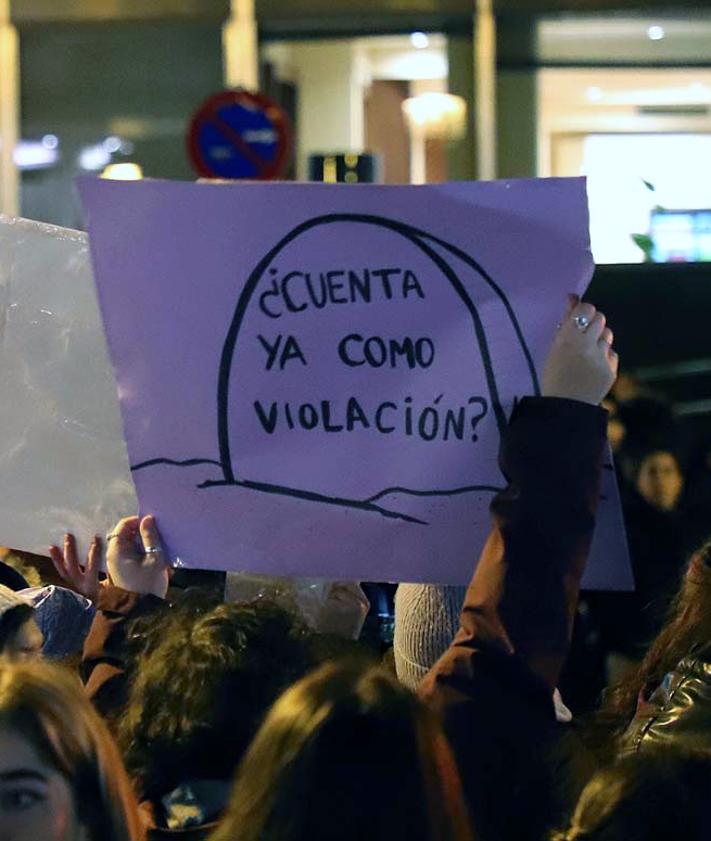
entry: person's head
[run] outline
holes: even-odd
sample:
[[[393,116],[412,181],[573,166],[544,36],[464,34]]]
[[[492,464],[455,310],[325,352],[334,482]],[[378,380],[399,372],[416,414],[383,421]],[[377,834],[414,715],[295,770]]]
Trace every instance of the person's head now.
[[[609,691],[607,702],[601,711],[601,719],[610,734],[624,730],[635,712],[640,692],[647,686],[658,684],[685,657],[695,648],[711,643],[711,539],[698,549],[692,556],[681,586],[673,602],[665,625],[650,646],[641,664]],[[706,746],[711,751],[711,736]]]
[[[210,841],[322,841],[336,837],[342,840],[370,838],[374,841],[404,837],[411,841],[458,841],[471,838],[456,765],[436,716],[392,676],[376,667],[350,662],[326,664],[291,687],[275,703],[240,766],[226,818]]]
[[[652,507],[661,511],[672,511],[677,507],[683,488],[683,475],[677,458],[674,453],[668,450],[658,449],[646,453],[639,461],[636,476],[636,488],[641,497]]]
[[[626,435],[626,427],[624,422],[618,411],[617,403],[613,400],[608,398],[602,404],[608,413],[607,430],[607,437],[613,452],[616,453],[621,449],[624,443]]]
[[[155,802],[185,781],[199,779],[229,780],[265,714],[279,693],[308,669],[305,631],[296,616],[269,603],[202,605],[196,607],[188,602],[173,611],[163,624],[152,625],[151,633],[163,635],[160,641],[145,648],[136,665],[128,702],[117,729],[127,768],[144,798]]]
[[[29,659],[40,657],[42,652],[43,636],[35,619],[35,612],[31,602],[8,588],[0,585],[0,655],[10,659]]]
[[[708,838],[708,805],[711,788],[711,755],[683,753],[668,748],[652,753],[630,757],[598,772],[583,790],[568,829],[553,834],[553,841],[646,841],[678,838],[687,841],[698,841]]]
[[[618,376],[612,391],[614,397],[617,402],[627,402],[639,398],[642,391],[640,383],[635,376],[626,372],[621,372]]]
[[[0,838],[13,841],[140,841],[144,838],[136,802],[117,749],[106,728],[86,697],[78,680],[69,672],[48,663],[12,662],[0,659]]]

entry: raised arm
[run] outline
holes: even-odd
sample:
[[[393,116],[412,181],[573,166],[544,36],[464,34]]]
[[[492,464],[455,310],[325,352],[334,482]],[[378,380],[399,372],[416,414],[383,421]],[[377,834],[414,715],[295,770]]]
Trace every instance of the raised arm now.
[[[84,647],[81,669],[87,692],[103,715],[110,716],[120,711],[125,701],[127,686],[127,629],[131,620],[166,607],[164,599],[168,588],[169,570],[164,561],[161,540],[154,517],[148,516],[141,519],[134,517],[122,519],[108,538],[107,551],[107,567],[110,584],[99,589],[96,615]]]
[[[551,348],[542,381],[543,397],[524,399],[515,412],[502,445],[501,466],[510,486],[492,502],[493,528],[467,592],[456,638],[422,682],[420,694],[443,713],[459,764],[477,831],[482,838],[531,838],[545,826],[549,813],[552,787],[546,777],[549,767],[543,759],[556,728],[552,695],[567,655],[578,591],[593,536],[606,443],[606,414],[599,406],[615,379],[618,359],[611,347],[613,337],[603,318],[590,304],[576,304],[567,314]]]

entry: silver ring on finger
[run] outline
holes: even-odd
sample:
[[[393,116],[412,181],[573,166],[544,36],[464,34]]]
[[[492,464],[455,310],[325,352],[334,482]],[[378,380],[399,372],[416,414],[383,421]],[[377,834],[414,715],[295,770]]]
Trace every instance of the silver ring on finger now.
[[[576,325],[581,332],[585,332],[590,325],[591,321],[587,316],[583,315],[573,316],[573,319]]]
[[[145,547],[145,554],[158,554],[162,551],[160,547],[147,546],[149,547]]]

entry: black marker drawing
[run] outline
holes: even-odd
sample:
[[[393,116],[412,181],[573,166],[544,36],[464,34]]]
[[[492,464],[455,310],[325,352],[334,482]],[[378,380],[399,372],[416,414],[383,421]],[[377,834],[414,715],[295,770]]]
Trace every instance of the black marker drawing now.
[[[427,232],[395,220],[373,215],[339,213],[316,217],[297,226],[266,254],[251,273],[239,297],[223,346],[219,367],[217,402],[217,441],[219,459],[197,458],[178,460],[157,457],[132,466],[134,472],[159,466],[192,467],[202,464],[221,468],[219,477],[207,478],[197,486],[206,490],[217,487],[236,486],[262,493],[283,495],[321,504],[365,511],[419,525],[427,525],[423,519],[387,509],[379,503],[389,495],[398,494],[415,497],[445,497],[474,492],[492,494],[501,489],[491,483],[453,488],[416,488],[394,487],[384,489],[366,499],[355,499],[267,482],[254,481],[243,474],[233,456],[239,431],[229,417],[230,390],[240,387],[233,368],[237,342],[246,316],[261,282],[284,249],[305,233],[321,227],[341,224],[369,226],[395,233],[416,247],[444,276],[460,300],[470,319],[485,377],[488,397],[474,397],[468,402],[478,405],[479,413],[472,420],[472,440],[476,442],[476,423],[491,410],[500,434],[504,431],[507,421],[493,362],[490,344],[477,306],[452,264],[458,261],[465,264],[503,306],[525,366],[528,393],[538,395],[540,391],[533,360],[518,320],[504,291],[475,259],[459,248]],[[262,405],[256,408],[267,432],[276,422],[276,407],[269,414]],[[390,427],[381,426],[381,413],[396,404],[387,402],[379,406],[377,427],[380,432],[391,432]],[[301,349],[292,345],[292,354],[297,359]],[[343,426],[328,428],[327,420],[326,431],[341,430]],[[433,439],[421,434],[424,441]],[[454,415],[451,429],[456,428]],[[442,251],[450,255],[447,260]]]

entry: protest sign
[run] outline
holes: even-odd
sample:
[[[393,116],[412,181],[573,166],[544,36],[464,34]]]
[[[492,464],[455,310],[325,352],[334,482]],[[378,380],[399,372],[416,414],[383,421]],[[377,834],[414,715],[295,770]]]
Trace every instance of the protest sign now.
[[[92,276],[86,234],[30,221],[0,217],[0,444],[0,459],[3,495],[0,510],[0,544],[46,555],[48,544],[60,542],[66,529],[75,533],[83,553],[94,534],[107,532],[120,517],[134,513],[138,508],[123,437],[115,383],[108,355]]]
[[[517,399],[538,392],[538,374],[569,291],[584,292],[592,274],[584,180],[560,180],[412,187],[352,187],[313,185],[241,185],[83,180],[80,187],[87,212],[96,281],[118,385],[132,469],[142,509],[156,514],[173,560],[181,565],[336,578],[462,583],[468,579],[489,528],[488,504],[505,481],[497,465],[498,442]],[[609,471],[588,585],[622,587],[630,581],[613,473]]]

